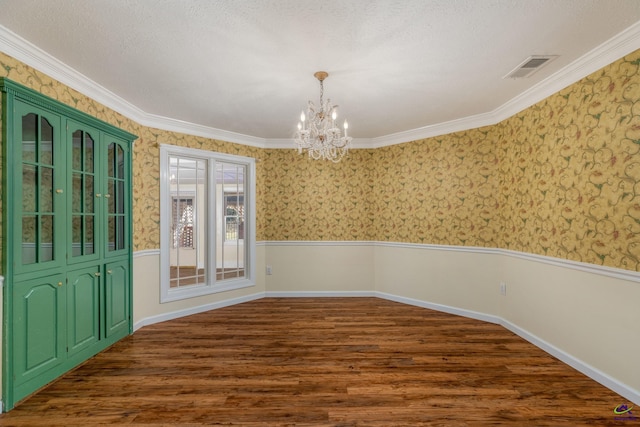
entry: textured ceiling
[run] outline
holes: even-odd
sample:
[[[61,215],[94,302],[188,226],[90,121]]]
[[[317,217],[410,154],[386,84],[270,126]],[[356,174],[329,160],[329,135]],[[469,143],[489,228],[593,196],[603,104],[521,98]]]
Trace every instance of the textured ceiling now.
[[[314,72],[323,69],[331,74],[325,82],[325,96],[340,105],[340,115],[349,119],[351,135],[357,138],[378,138],[492,112],[564,69],[640,22],[640,0],[289,0],[0,0],[0,25],[4,27],[147,114],[266,139],[284,139],[293,136],[299,113],[309,99],[318,102],[319,88]],[[516,80],[502,78],[530,55],[559,55],[556,59],[530,77]]]

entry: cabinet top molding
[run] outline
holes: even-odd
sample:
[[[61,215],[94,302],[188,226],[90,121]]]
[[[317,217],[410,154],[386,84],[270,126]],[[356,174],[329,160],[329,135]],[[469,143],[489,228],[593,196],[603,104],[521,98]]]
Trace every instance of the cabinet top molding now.
[[[66,116],[72,119],[83,122],[100,130],[108,132],[126,140],[133,141],[137,139],[137,136],[119,128],[115,125],[108,123],[93,116],[45,95],[39,92],[4,77],[0,77],[0,91],[19,98],[24,101],[29,102],[37,106]]]

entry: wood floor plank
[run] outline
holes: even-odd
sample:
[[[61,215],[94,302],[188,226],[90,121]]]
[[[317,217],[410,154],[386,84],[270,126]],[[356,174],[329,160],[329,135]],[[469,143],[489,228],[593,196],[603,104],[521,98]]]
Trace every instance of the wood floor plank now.
[[[99,425],[174,426],[228,425],[233,426],[373,426],[554,426],[631,425],[627,420],[615,420],[613,409],[626,400],[500,326],[435,311],[374,298],[268,298],[145,327],[18,405],[13,411],[0,415],[0,426],[95,426]]]

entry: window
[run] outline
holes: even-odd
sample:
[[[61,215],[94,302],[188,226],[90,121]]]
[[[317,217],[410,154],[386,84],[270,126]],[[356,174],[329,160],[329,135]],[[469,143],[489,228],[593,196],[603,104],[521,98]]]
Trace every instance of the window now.
[[[255,159],[174,146],[160,145],[161,177],[160,211],[161,219],[161,303],[254,285],[255,271],[255,202]]]

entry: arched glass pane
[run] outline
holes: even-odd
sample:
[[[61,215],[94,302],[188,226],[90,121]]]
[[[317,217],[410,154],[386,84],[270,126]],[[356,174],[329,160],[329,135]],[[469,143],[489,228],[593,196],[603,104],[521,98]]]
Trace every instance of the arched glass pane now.
[[[53,128],[49,122],[43,117],[41,117],[41,122],[40,157],[39,162],[46,165],[53,165]]]

